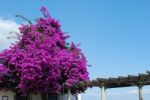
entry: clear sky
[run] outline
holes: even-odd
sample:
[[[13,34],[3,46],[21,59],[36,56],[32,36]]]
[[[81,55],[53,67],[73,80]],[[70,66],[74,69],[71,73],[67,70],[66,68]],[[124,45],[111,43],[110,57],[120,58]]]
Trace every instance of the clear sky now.
[[[88,68],[90,74],[90,78],[94,79],[98,77],[107,77],[124,76],[130,74],[136,75],[139,73],[145,73],[150,67],[150,0],[23,0],[3,0],[0,4],[0,40],[0,50],[1,50],[8,46],[8,43],[3,43],[6,42],[4,32],[7,32],[13,28],[16,28],[19,23],[25,23],[21,20],[15,19],[15,15],[19,14],[24,16],[34,21],[36,18],[42,16],[39,10],[42,5],[47,7],[53,17],[59,20],[62,26],[63,31],[68,33],[71,37],[68,41],[75,41],[75,43],[80,44],[82,49],[88,60],[88,63],[93,66]],[[132,88],[127,88],[115,89],[107,90],[107,100],[137,100],[137,86]],[[100,88],[93,88],[87,90],[85,94],[82,95],[82,100],[100,100]],[[150,87],[144,87],[144,100],[148,100],[150,92]],[[6,21],[13,23],[9,26],[9,30],[1,31],[4,23],[8,23]],[[13,26],[16,24],[16,26],[14,27]]]

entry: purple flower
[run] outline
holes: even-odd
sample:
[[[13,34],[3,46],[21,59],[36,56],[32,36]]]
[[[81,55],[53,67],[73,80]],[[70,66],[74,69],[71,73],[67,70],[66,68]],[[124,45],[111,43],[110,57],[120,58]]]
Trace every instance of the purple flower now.
[[[70,36],[66,36],[64,32],[61,31],[60,25],[58,21],[50,17],[49,13],[45,7],[42,7],[41,10],[44,16],[44,18],[39,18],[35,24],[27,25],[23,25],[19,28],[21,35],[19,35],[19,40],[16,44],[12,45],[9,49],[5,49],[4,51],[0,53],[0,88],[17,87],[19,91],[25,95],[26,95],[31,92],[38,93],[43,93],[47,92],[48,93],[57,94],[63,92],[63,85],[68,88],[70,88],[76,83],[80,81],[84,81],[89,80],[88,72],[86,66],[87,68],[87,62],[85,57],[82,52],[82,51],[78,46],[73,43],[72,42],[70,46],[66,41],[66,39]],[[73,93],[79,92],[83,92],[86,88],[85,87],[74,90],[70,91]]]
[[[40,9],[43,14],[45,18],[50,18],[49,12],[47,11],[46,7],[42,6],[41,9]]]

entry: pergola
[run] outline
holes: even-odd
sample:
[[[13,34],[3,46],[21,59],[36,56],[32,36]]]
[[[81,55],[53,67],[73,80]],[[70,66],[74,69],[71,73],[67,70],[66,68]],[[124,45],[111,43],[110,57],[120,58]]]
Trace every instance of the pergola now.
[[[101,100],[106,100],[106,97],[105,90],[111,88],[116,88],[127,87],[136,86],[138,87],[139,99],[139,100],[143,100],[142,95],[142,87],[145,85],[150,85],[150,71],[145,72],[147,73],[136,75],[121,76],[114,78],[113,77],[107,78],[98,78],[94,80],[82,82],[80,82],[74,85],[73,88],[86,87],[97,87],[101,88]]]

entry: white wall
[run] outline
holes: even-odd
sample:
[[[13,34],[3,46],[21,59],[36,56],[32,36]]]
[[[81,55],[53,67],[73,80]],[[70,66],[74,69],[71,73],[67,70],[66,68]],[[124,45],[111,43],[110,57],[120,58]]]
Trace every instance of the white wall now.
[[[15,100],[15,92],[9,91],[0,91],[0,100],[2,100],[2,96],[8,96],[8,99],[9,100]],[[30,98],[32,99],[30,100],[42,100],[41,95],[42,94],[31,94]],[[61,97],[62,100],[67,100],[68,96],[67,94],[63,95]],[[71,98],[71,100],[76,100],[76,97],[72,95]],[[81,100],[81,94],[78,94],[78,100]],[[3,99],[6,100],[7,100],[7,99]]]
[[[39,94],[31,94],[31,100],[42,100],[41,95]]]
[[[15,100],[15,92],[9,91],[0,91],[0,100],[2,100],[2,95],[3,96],[8,96],[8,99],[8,100]],[[39,94],[31,94],[31,100],[42,100],[41,97],[41,95]],[[3,100],[7,100],[7,99],[3,99]]]
[[[10,91],[0,91],[0,100],[2,100],[2,96],[8,96],[8,99],[9,100],[14,100],[15,94],[14,92]],[[7,100],[7,99],[3,99],[6,100]]]

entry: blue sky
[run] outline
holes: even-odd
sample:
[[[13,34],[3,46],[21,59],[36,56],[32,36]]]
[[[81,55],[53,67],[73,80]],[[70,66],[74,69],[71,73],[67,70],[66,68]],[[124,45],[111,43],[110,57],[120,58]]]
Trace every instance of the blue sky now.
[[[136,75],[139,73],[145,73],[150,67],[150,5],[150,1],[146,0],[71,0],[25,0],[5,0],[0,3],[0,16],[1,20],[8,20],[13,23],[16,23],[16,26],[12,28],[14,28],[16,28],[18,24],[23,23],[23,21],[14,17],[15,15],[19,14],[24,16],[34,21],[36,18],[42,16],[39,10],[42,5],[46,6],[53,17],[59,20],[62,26],[63,31],[68,33],[71,37],[69,40],[81,45],[81,47],[88,60],[88,63],[92,65],[92,67],[88,68],[90,75],[91,79],[94,79],[98,77],[114,77],[119,75],[124,76],[130,74]],[[107,100],[137,100],[137,92],[136,94],[137,87],[133,87],[131,88],[127,88],[115,89],[107,90],[108,93]],[[87,89],[86,93],[82,95],[82,100],[100,100],[100,89],[98,88]],[[148,87],[144,87],[145,92],[144,96],[144,100],[148,100],[150,92],[150,87],[146,86]],[[7,32],[12,29],[5,31],[0,30],[1,41],[5,35],[1,35],[3,32]],[[8,44],[4,46],[3,42],[0,43],[0,50],[4,49]]]

